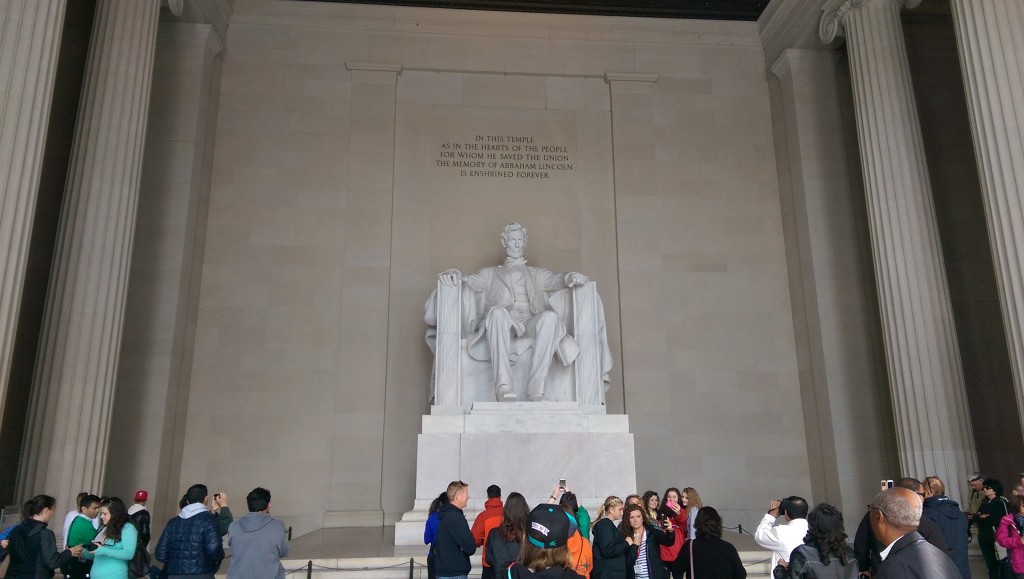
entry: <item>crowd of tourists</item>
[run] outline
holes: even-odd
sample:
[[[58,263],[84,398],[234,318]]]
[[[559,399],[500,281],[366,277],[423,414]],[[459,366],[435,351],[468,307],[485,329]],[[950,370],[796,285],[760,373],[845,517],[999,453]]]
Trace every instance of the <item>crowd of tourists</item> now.
[[[703,504],[695,488],[669,488],[660,496],[654,491],[604,499],[594,520],[562,480],[545,503],[531,509],[521,492],[511,492],[503,503],[500,486],[490,485],[483,509],[470,526],[463,512],[471,497],[468,484],[455,480],[430,504],[423,540],[428,547],[428,572],[430,579],[466,579],[472,570],[470,557],[481,550],[482,579],[535,577],[545,579],[738,579],[748,576],[735,546],[723,539],[723,520],[715,508]],[[773,578],[882,579],[970,579],[966,546],[974,528],[992,579],[1024,579],[1024,475],[1007,501],[1000,482],[975,473],[968,478],[973,492],[965,509],[945,494],[945,483],[935,475],[921,480],[908,477],[889,482],[866,509],[851,547],[842,512],[833,505],[822,503],[812,509],[802,497],[792,496],[771,501],[753,536],[756,543],[772,553],[771,564]]]
[[[609,496],[598,509],[594,520],[572,491],[561,480],[546,502],[531,509],[521,493],[511,492],[502,503],[500,486],[492,485],[487,488],[487,501],[471,527],[463,512],[471,496],[468,484],[455,480],[430,504],[423,540],[428,546],[428,574],[431,579],[467,579],[472,569],[470,557],[481,549],[482,579],[500,578],[587,579],[665,579],[684,576],[726,579],[747,577],[735,546],[722,539],[723,522],[715,508],[703,505],[695,488],[668,488],[662,496],[653,491],[625,497]]]
[[[544,503],[531,508],[522,493],[510,492],[503,502],[500,486],[490,485],[483,509],[470,526],[463,512],[471,498],[468,484],[454,480],[430,505],[424,531],[429,579],[467,579],[472,569],[470,558],[480,550],[483,579],[740,579],[748,576],[735,546],[723,539],[723,519],[715,508],[703,504],[695,488],[669,488],[661,495],[652,491],[625,497],[609,496],[598,506],[595,519],[562,480]],[[968,540],[975,531],[990,579],[1024,579],[1024,472],[1007,499],[1002,482],[973,472],[967,480],[972,490],[964,508],[947,496],[944,482],[934,475],[921,480],[907,477],[885,484],[862,517],[851,548],[840,509],[823,502],[812,509],[797,495],[771,501],[752,538],[770,553],[773,578],[971,579],[967,555]],[[259,487],[246,496],[249,513],[234,521],[225,492],[210,496],[206,485],[192,485],[179,502],[180,513],[167,523],[156,545],[154,565],[149,558],[150,528],[147,490],[138,490],[130,507],[117,497],[102,497],[83,491],[63,522],[63,543],[58,547],[55,534],[48,528],[56,506],[55,498],[41,494],[23,504],[20,522],[0,533],[0,560],[9,559],[6,579],[50,578],[58,568],[67,579],[213,579],[225,557],[224,536],[233,556],[227,578],[285,577],[280,560],[290,552],[284,523],[270,515],[271,494]]]
[[[237,520],[232,516],[226,493],[216,493],[211,497],[205,484],[191,485],[178,504],[180,512],[167,523],[155,547],[156,566],[150,559],[149,550],[151,517],[146,507],[148,491],[136,491],[132,507],[128,507],[117,497],[102,498],[87,492],[78,494],[75,508],[66,515],[63,527],[63,544],[58,548],[55,533],[47,527],[54,515],[57,500],[47,495],[39,495],[23,504],[20,522],[4,531],[0,538],[0,560],[9,559],[6,579],[30,579],[51,578],[58,569],[66,579],[213,579],[225,557],[224,536],[233,554],[227,576],[231,579],[273,578],[284,579],[285,572],[279,560],[290,553],[286,528],[283,522],[270,516],[271,493],[259,486],[245,497],[249,513]]]

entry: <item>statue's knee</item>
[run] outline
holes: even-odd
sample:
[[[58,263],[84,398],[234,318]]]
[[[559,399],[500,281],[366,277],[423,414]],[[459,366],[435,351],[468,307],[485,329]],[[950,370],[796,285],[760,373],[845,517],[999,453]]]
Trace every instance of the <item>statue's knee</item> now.
[[[552,311],[544,311],[538,315],[537,324],[546,326],[557,325],[559,321],[558,315]]]
[[[500,307],[495,307],[488,311],[485,319],[486,325],[491,326],[497,324],[503,327],[511,327],[511,318],[508,311]]]

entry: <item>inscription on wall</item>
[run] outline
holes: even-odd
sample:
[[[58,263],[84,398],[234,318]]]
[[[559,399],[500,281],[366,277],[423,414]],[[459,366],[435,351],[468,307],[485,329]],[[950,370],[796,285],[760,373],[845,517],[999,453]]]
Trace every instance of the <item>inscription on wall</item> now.
[[[476,134],[470,139],[445,141],[440,143],[434,166],[439,169],[461,178],[534,179],[549,179],[574,171],[574,161],[568,145],[562,143],[547,142],[535,136],[499,134]]]

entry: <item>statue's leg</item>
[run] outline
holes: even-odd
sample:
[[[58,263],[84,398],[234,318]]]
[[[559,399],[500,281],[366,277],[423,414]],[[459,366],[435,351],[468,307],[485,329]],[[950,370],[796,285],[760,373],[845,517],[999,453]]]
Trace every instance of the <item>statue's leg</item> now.
[[[487,314],[485,320],[485,336],[488,344],[494,379],[496,401],[513,401],[517,398],[512,388],[512,381],[510,365],[511,333],[514,323],[508,311],[500,307],[493,307]]]
[[[535,345],[531,365],[527,392],[528,400],[535,401],[544,400],[546,380],[557,344],[558,337],[560,330],[560,322],[557,314],[552,311],[545,311],[533,317],[527,325],[527,333],[535,339]]]

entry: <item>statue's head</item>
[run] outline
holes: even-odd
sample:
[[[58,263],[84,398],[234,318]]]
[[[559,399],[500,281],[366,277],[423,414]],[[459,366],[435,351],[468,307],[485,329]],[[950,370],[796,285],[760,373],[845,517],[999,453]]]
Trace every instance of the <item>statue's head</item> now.
[[[514,258],[522,257],[528,238],[527,229],[518,223],[511,223],[504,228],[501,237],[501,242],[508,256]]]

